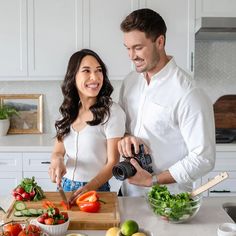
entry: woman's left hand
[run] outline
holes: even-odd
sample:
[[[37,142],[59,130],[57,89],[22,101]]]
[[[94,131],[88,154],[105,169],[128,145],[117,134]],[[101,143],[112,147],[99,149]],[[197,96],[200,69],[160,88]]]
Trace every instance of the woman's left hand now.
[[[69,199],[70,200],[68,200],[70,205],[74,205],[76,201],[77,198],[84,193],[88,191],[85,187],[82,187],[80,188],[72,193],[72,194]]]

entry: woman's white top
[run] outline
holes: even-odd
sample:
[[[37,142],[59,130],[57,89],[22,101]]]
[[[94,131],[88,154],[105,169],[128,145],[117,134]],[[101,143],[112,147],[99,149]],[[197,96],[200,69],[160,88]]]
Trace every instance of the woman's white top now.
[[[215,132],[213,106],[211,101],[201,89],[195,86],[194,82],[189,75],[177,66],[173,58],[172,58],[163,69],[153,76],[148,85],[143,75],[136,72],[130,73],[125,80],[121,88],[120,103],[126,114],[127,118],[127,132],[137,137],[141,138],[148,147],[153,161],[152,166],[156,174],[168,169],[177,183],[171,186],[177,191],[187,191],[192,189],[192,182],[204,175],[214,167],[215,159]],[[125,183],[124,187],[124,195],[140,195],[141,188]]]
[[[110,117],[105,124],[101,124],[94,126],[87,125],[79,132],[75,131],[71,126],[69,134],[65,137],[64,142],[66,153],[65,155],[67,172],[65,177],[75,181],[88,182],[97,175],[99,171],[103,168],[107,161],[107,140],[114,138],[123,137],[125,132],[125,114],[121,108],[118,104],[113,102],[112,106],[110,108]]]

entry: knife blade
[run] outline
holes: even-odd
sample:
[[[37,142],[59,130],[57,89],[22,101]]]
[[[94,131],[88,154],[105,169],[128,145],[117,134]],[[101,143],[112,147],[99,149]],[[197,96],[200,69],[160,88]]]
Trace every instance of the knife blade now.
[[[59,185],[58,190],[59,192],[61,197],[65,204],[67,204],[67,205],[69,209],[69,203],[66,196],[64,191],[62,187],[60,186]]]

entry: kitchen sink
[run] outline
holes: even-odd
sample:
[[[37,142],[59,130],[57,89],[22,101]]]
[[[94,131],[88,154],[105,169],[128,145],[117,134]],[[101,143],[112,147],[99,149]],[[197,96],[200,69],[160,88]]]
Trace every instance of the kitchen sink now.
[[[223,208],[235,223],[236,223],[236,204],[234,203],[225,203],[224,205],[223,203]]]

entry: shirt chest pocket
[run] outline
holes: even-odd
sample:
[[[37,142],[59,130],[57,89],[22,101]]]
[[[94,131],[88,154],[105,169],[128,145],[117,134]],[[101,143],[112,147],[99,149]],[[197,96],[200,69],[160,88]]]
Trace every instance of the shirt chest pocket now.
[[[166,133],[167,130],[170,125],[171,119],[171,111],[169,107],[165,107],[156,103],[152,102],[148,102],[150,103],[146,106],[144,117],[144,120],[145,126],[153,132],[157,132],[161,135]]]

